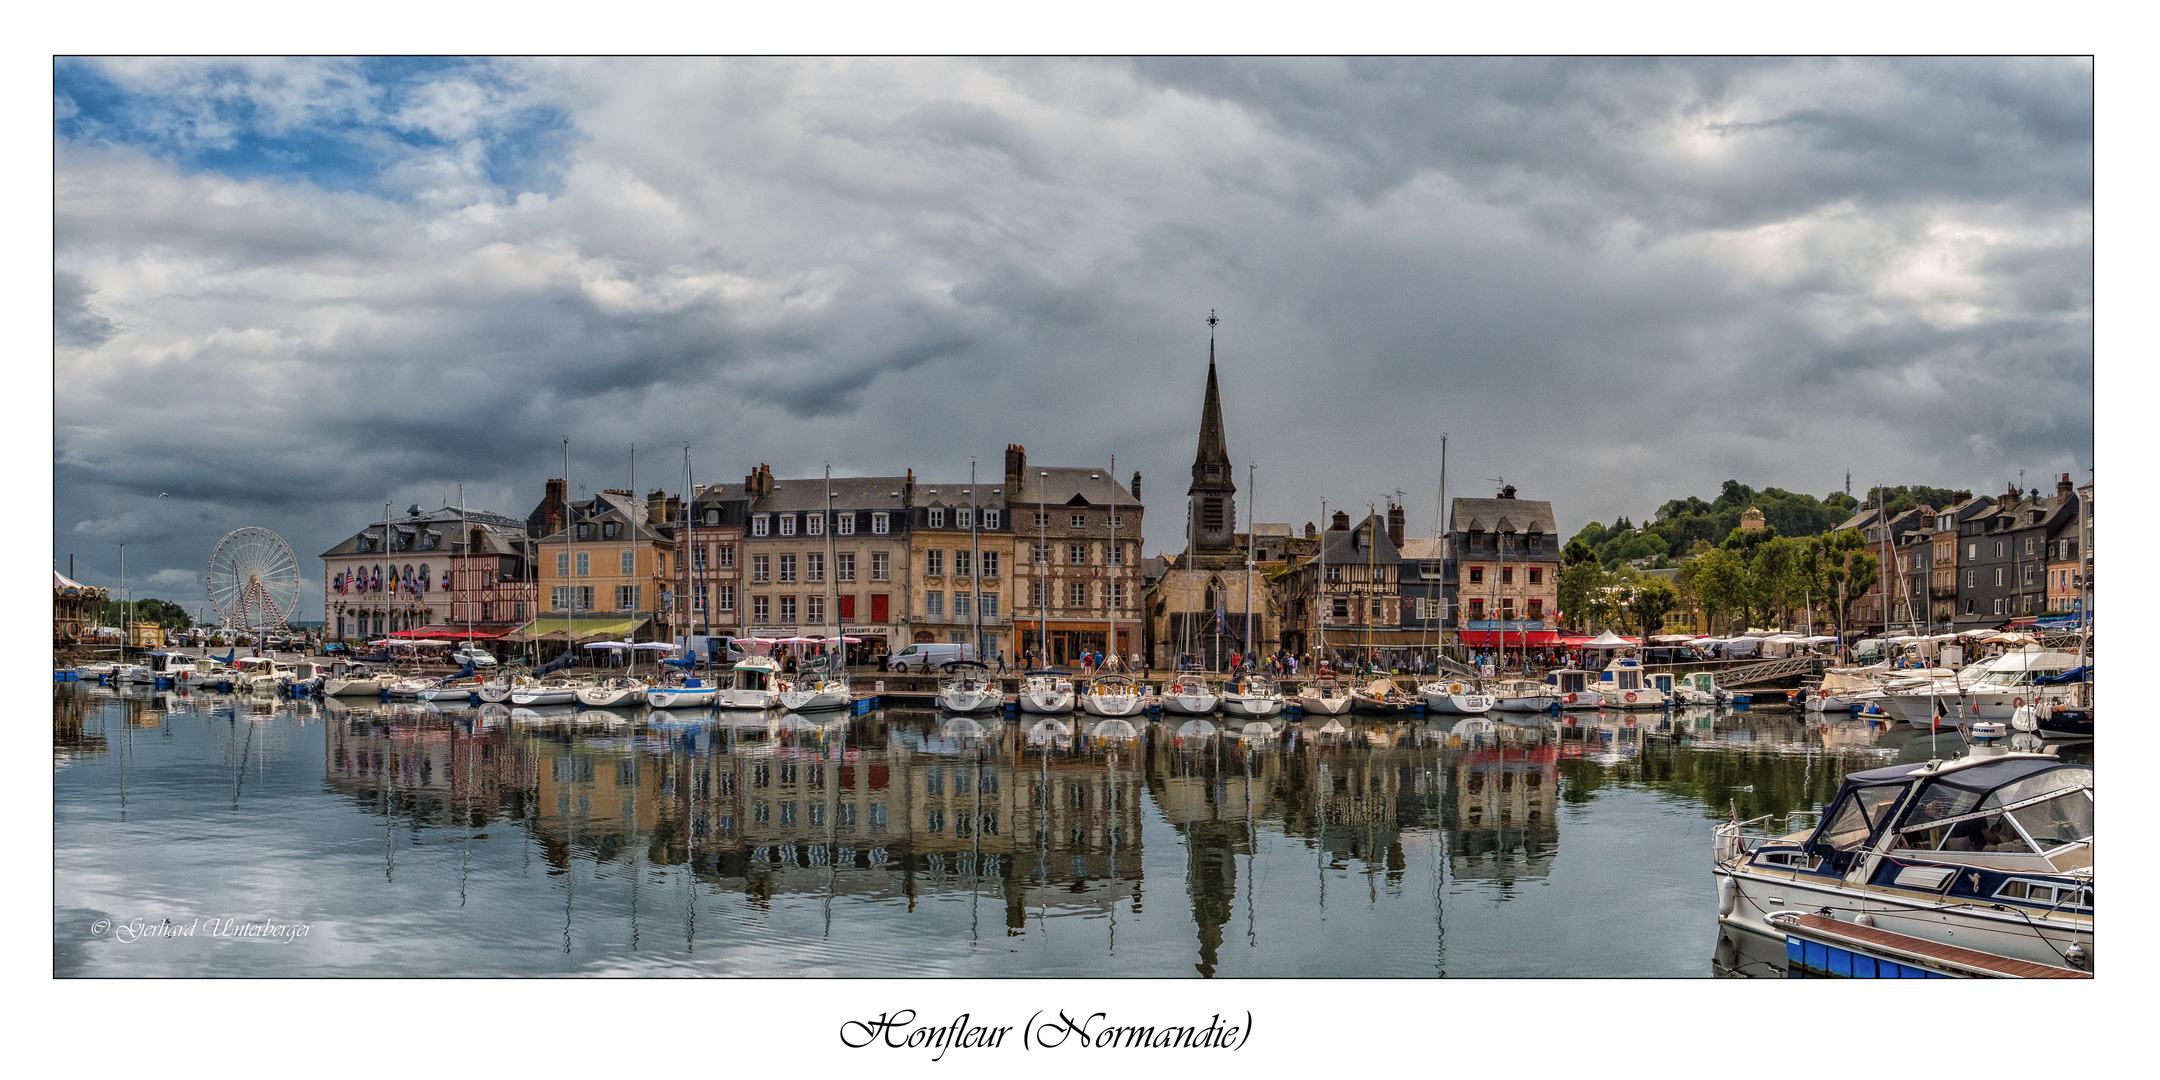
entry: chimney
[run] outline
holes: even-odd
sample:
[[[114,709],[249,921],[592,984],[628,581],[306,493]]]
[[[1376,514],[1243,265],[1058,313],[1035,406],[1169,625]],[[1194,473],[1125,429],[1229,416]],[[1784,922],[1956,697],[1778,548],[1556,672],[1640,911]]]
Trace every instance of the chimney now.
[[[1006,495],[1008,502],[1015,501],[1025,489],[1026,461],[1024,445],[1009,442],[1005,450],[1004,470]]]
[[[1347,531],[1349,527],[1349,519],[1346,512],[1338,510],[1333,514],[1330,527],[1330,531]]]
[[[915,483],[912,468],[907,469],[902,491],[902,508],[912,508]]]
[[[555,478],[546,481],[546,493],[542,505],[543,535],[548,535],[562,530],[566,525],[565,517],[566,507],[566,479]]]
[[[2063,473],[2058,481],[2057,488],[2057,496],[2061,498],[2068,497],[2075,489],[2068,473]]]
[[[1405,529],[1405,512],[1403,507],[1390,502],[1387,517],[1387,534],[1392,544],[1399,549],[1403,546]]]
[[[1132,479],[1130,487],[1130,492],[1136,502],[1142,499],[1141,490],[1141,484],[1142,480],[1140,472],[1136,470],[1132,475]]]
[[[1998,510],[2008,510],[2017,505],[2021,497],[2017,488],[2012,484],[2007,487],[2005,492],[1997,498]]]
[[[1516,499],[1516,488],[1512,485],[1505,485],[1497,497],[1505,499]]]
[[[1314,539],[1317,535],[1317,530],[1314,522],[1308,521],[1304,529],[1304,537],[1307,539]]]
[[[673,519],[672,505],[674,501],[668,497],[664,489],[654,489],[645,499],[646,524],[651,525],[663,524]]]

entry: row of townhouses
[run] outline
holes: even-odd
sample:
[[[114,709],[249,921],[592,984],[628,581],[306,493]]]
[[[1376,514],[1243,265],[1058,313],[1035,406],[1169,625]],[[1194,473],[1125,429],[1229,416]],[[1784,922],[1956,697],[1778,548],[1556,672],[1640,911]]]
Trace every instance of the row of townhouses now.
[[[564,479],[550,479],[541,502],[523,519],[452,507],[379,520],[324,553],[325,625],[335,639],[434,629],[563,639],[596,635],[651,641],[693,636],[848,637],[858,658],[899,651],[912,642],[981,642],[985,656],[1042,649],[1063,663],[1084,647],[1100,648],[1114,617],[1123,651],[1139,642],[1140,475],[1127,487],[1103,468],[1031,465],[1020,444],[1005,450],[1003,475],[986,481],[925,482],[913,476],[779,478],[763,463],[737,483],[700,486],[687,493],[609,489],[590,498],[570,500]]]

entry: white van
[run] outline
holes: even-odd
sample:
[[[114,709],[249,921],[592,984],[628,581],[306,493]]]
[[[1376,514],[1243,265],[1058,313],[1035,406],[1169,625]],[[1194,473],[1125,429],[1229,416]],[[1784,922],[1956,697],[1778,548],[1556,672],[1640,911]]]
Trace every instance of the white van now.
[[[890,666],[893,671],[900,672],[934,670],[937,666],[952,661],[967,660],[971,661],[976,658],[974,644],[950,643],[913,643],[890,658]]]

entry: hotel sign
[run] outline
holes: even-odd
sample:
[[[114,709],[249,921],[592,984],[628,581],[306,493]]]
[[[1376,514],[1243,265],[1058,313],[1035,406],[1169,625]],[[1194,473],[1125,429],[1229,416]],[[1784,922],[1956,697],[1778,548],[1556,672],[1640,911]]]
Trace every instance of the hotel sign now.
[[[1513,632],[1546,630],[1544,620],[1467,620],[1461,629],[1472,631],[1494,631]]]

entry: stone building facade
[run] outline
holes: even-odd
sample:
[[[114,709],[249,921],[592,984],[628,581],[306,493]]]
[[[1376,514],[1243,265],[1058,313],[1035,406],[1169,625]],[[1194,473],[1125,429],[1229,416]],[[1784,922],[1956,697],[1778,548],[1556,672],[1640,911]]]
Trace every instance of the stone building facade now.
[[[1143,642],[1141,591],[1142,580],[1143,510],[1137,494],[1141,476],[1134,472],[1129,490],[1106,468],[1029,465],[1023,445],[1011,444],[1006,447],[1002,496],[1009,513],[1016,564],[1009,579],[1013,642],[1021,654],[1054,665],[1072,664],[1082,650],[1117,650],[1122,657],[1138,651]]]

